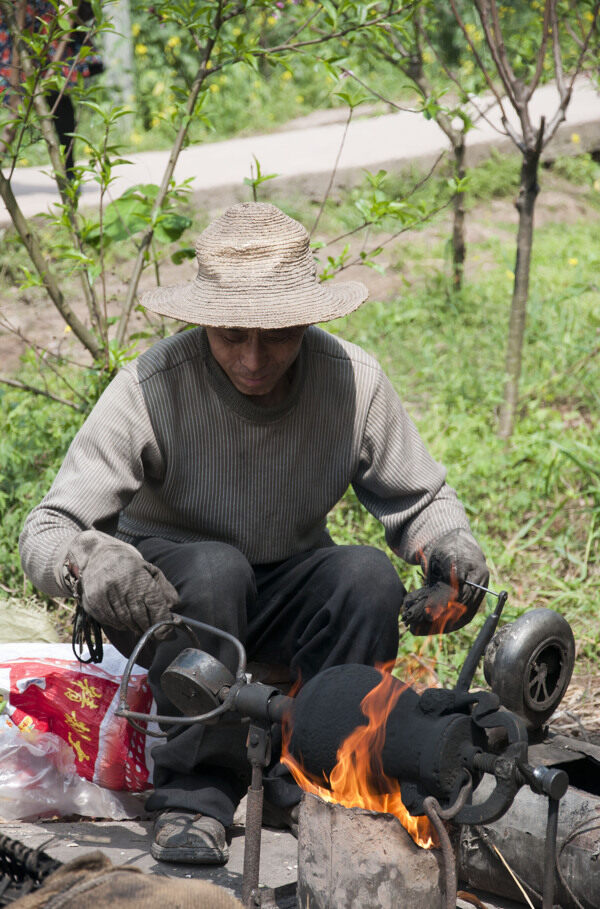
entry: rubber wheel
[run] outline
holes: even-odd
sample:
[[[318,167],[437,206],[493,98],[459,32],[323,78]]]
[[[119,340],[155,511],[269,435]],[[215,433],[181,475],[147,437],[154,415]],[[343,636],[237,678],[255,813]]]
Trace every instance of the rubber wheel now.
[[[484,675],[491,688],[498,696],[502,705],[524,719],[532,730],[541,727],[556,709],[565,693],[571,678],[575,657],[575,642],[571,627],[563,616],[548,608],[538,608],[526,612],[515,621],[502,627],[492,640],[486,649],[484,660]]]

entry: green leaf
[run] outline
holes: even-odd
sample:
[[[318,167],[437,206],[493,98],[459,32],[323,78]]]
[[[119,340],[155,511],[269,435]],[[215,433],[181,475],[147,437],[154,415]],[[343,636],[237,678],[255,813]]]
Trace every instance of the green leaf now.
[[[184,261],[190,259],[194,259],[196,254],[194,247],[184,247],[179,249],[171,255],[171,260],[175,265],[179,265]]]

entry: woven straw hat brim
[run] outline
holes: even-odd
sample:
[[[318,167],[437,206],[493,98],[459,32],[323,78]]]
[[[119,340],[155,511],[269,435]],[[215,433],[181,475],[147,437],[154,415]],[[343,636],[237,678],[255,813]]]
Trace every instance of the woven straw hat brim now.
[[[193,282],[157,288],[143,293],[139,302],[152,312],[177,320],[205,326],[274,329],[329,321],[351,313],[367,299],[368,289],[360,282],[354,281],[322,284],[315,282],[309,285],[286,288],[280,286],[262,287],[254,292],[251,287],[236,286],[229,289],[221,285],[216,291],[213,281],[203,281],[199,275]]]

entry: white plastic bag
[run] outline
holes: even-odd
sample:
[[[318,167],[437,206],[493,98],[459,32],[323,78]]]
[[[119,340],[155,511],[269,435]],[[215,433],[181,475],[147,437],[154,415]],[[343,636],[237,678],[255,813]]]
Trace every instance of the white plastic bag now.
[[[124,718],[116,716],[119,688],[126,661],[111,645],[106,645],[103,665],[81,664],[75,659],[69,644],[32,643],[28,645],[0,645],[0,696],[6,700],[5,712],[20,731],[33,730],[45,734],[52,733],[68,744],[75,761],[75,771],[79,776],[109,789],[137,792],[148,788],[151,784],[152,764],[145,735],[133,729]],[[147,712],[151,709],[152,697],[147,681],[146,671],[136,666],[131,674],[128,702],[134,711]]]
[[[29,820],[45,817],[77,815],[118,820],[144,815],[142,802],[129,793],[118,793],[104,788],[77,775],[72,750],[66,742],[51,732],[20,731],[5,714],[0,719],[0,816],[4,821]]]

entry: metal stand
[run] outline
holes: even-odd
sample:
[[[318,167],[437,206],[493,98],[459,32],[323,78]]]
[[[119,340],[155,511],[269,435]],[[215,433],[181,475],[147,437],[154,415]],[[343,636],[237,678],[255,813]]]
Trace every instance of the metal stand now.
[[[247,747],[248,758],[252,769],[251,781],[247,795],[244,856],[242,888],[242,901],[245,909],[251,909],[261,906],[261,898],[259,890],[259,876],[263,806],[263,770],[270,761],[271,751],[271,741],[270,728],[252,724],[249,728]]]

